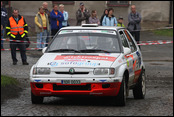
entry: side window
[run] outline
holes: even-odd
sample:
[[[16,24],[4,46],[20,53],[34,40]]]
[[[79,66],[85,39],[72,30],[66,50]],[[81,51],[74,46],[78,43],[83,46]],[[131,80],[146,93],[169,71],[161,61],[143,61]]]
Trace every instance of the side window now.
[[[132,53],[133,51],[134,53],[137,49],[137,48],[129,33],[125,30],[124,29],[124,34],[125,32],[127,39],[128,37],[128,41],[130,45]]]
[[[125,36],[123,32],[124,31],[119,31],[120,36],[122,41],[122,43],[124,47],[128,47],[129,49],[129,46]]]

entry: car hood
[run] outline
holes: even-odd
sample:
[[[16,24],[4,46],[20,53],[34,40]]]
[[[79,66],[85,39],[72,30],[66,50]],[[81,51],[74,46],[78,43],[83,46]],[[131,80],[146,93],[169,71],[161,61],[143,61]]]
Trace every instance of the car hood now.
[[[48,53],[44,53],[44,55],[39,59],[37,63],[37,67],[79,67],[86,68],[103,67],[110,67],[117,58],[119,57],[120,53],[108,53],[84,54],[65,54],[67,53],[62,54]]]

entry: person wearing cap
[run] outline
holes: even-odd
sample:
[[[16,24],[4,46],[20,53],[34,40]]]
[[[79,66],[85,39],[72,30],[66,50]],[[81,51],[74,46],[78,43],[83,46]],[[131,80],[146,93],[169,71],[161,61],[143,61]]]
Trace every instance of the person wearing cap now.
[[[80,3],[80,7],[77,11],[76,14],[77,24],[75,25],[79,26],[83,24],[89,24],[89,19],[90,15],[89,10],[84,7],[84,3]]]
[[[118,20],[118,22],[117,26],[120,27],[124,27],[125,29],[125,25],[123,23],[123,17],[121,15]]]

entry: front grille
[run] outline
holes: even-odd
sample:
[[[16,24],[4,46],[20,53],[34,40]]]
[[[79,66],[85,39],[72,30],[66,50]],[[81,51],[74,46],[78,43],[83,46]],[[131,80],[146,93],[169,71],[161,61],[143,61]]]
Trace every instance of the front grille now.
[[[85,90],[90,91],[91,89],[91,84],[83,85],[59,85],[53,84],[53,90],[83,90],[84,91]]]
[[[74,74],[89,74],[89,72],[74,72],[76,73],[72,73]],[[54,72],[57,74],[72,74],[68,72],[67,72]]]

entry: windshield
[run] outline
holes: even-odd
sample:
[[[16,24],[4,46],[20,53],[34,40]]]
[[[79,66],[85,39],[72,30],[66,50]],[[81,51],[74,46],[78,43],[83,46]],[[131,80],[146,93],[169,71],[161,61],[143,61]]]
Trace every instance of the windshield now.
[[[106,34],[96,33],[69,33],[65,34],[61,34],[56,36],[52,42],[48,47],[47,52],[67,53],[120,53],[120,47],[117,35]]]

